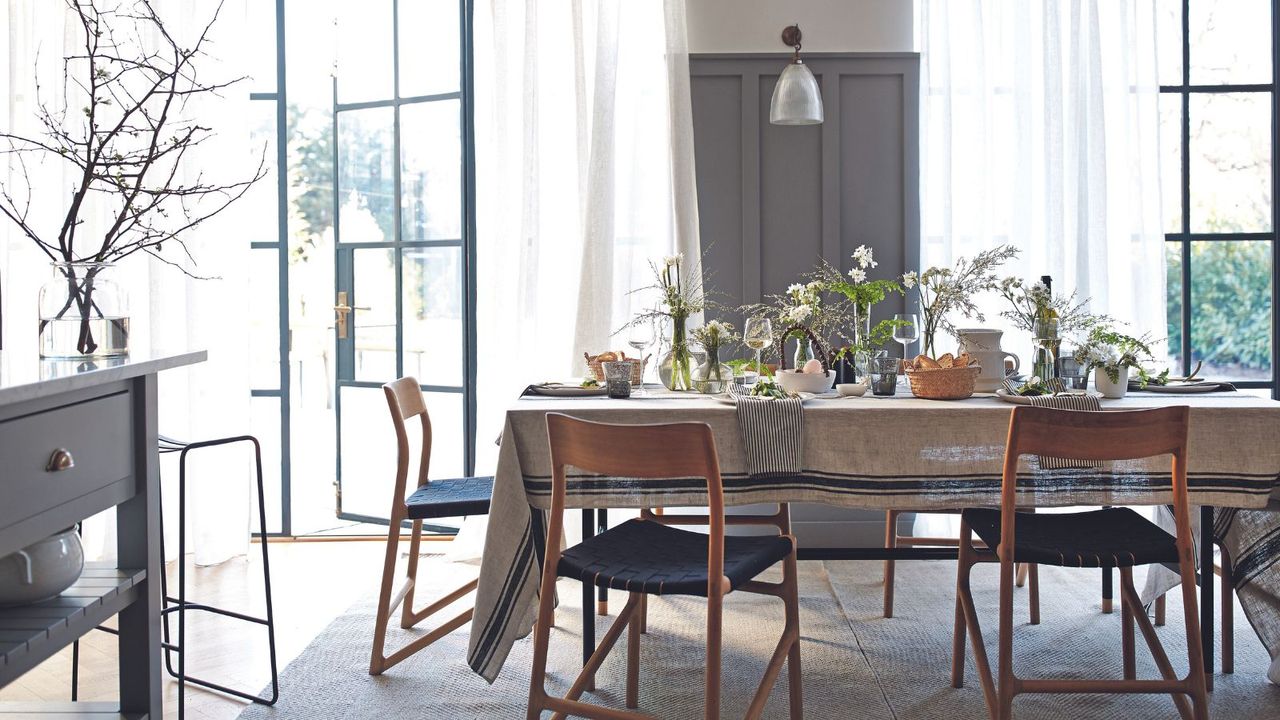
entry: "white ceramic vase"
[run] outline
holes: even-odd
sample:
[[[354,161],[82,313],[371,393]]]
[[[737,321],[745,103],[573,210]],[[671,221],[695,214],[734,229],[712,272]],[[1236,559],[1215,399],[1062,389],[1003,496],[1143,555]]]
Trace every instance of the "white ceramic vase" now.
[[[1129,368],[1125,367],[1119,369],[1118,382],[1112,382],[1103,368],[1094,368],[1094,383],[1096,390],[1106,398],[1115,399],[1124,398],[1127,392]]]

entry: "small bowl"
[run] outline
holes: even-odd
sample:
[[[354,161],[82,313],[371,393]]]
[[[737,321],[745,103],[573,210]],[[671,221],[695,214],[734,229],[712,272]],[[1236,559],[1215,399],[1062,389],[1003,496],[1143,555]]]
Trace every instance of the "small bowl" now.
[[[861,397],[867,392],[868,386],[866,383],[841,383],[836,385],[836,389],[839,395],[843,397]]]
[[[822,394],[830,390],[836,373],[830,370],[823,374],[810,373],[806,374],[792,370],[779,370],[775,376],[775,382],[784,390],[790,393],[805,393]]]

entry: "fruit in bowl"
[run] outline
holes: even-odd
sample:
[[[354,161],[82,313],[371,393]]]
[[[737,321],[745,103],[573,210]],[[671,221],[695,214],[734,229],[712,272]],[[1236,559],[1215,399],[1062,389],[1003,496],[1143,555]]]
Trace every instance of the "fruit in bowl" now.
[[[827,392],[832,386],[835,376],[835,372],[831,370],[822,370],[820,362],[817,372],[806,372],[802,369],[798,370],[788,369],[778,371],[775,376],[775,382],[786,391],[790,393],[797,393],[801,392],[819,394]]]

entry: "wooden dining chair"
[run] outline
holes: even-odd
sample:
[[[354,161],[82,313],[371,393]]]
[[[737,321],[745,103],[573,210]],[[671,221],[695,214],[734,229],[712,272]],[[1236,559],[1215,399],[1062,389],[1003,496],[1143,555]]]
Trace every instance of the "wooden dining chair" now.
[[[897,526],[898,518],[906,510],[886,510],[885,549],[892,549],[900,546],[919,547],[959,547],[959,538],[911,536],[899,535]],[[1030,624],[1036,625],[1040,623],[1040,610],[1038,572],[1035,564],[1017,563],[1016,586],[1021,588],[1029,582],[1028,593]],[[894,614],[896,569],[894,559],[884,560],[883,573],[883,618],[892,618]],[[943,514],[959,514],[957,510],[930,510],[925,512]]]
[[[1012,698],[1021,693],[1170,693],[1182,719],[1207,720],[1208,712],[1196,597],[1195,568],[1189,518],[1186,467],[1189,410],[1186,406],[1134,411],[1092,412],[1021,406],[1012,410],[1003,470],[1000,509],[965,509],[962,514],[953,651],[952,685],[962,687],[965,657],[964,634],[967,628],[990,716],[995,720],[1012,718]],[[1123,679],[1027,679],[1016,676],[1013,666],[1013,599],[1014,563],[1019,561],[1068,567],[1119,568],[1121,583]],[[1128,507],[1060,514],[1015,513],[1018,464],[1022,454],[1095,461],[1126,460],[1172,455],[1171,475],[1176,538]],[[1133,586],[1133,566],[1177,562],[1181,576],[1190,671],[1186,677],[1178,679]],[[970,570],[978,562],[1000,562],[998,682],[993,678],[970,588]],[[1137,622],[1163,678],[1158,680],[1136,680],[1133,628]],[[975,532],[991,550],[978,550],[972,541]]]
[[[1214,564],[1214,573],[1220,576],[1221,628],[1221,669],[1223,674],[1234,674],[1234,600],[1235,590],[1232,560],[1224,543],[1217,542],[1221,555],[1219,563]],[[1154,603],[1154,624],[1158,627],[1165,625],[1166,613],[1166,593],[1159,596]]]
[[[401,628],[409,629],[445,608],[476,588],[478,580],[472,580],[419,611],[412,610],[417,581],[418,560],[423,520],[488,514],[493,484],[493,477],[471,477],[428,481],[432,443],[432,428],[424,397],[416,378],[405,377],[383,386],[397,439],[397,470],[389,520],[389,528],[376,618],[369,671],[370,675],[378,675],[471,620],[473,608],[468,609],[389,655],[385,654],[386,630],[391,614],[402,605]],[[416,489],[406,498],[407,484],[411,459],[407,421],[416,417],[420,420],[421,442]],[[407,520],[412,521],[406,576],[398,589],[393,590],[402,524]]]
[[[547,419],[552,468],[552,497],[539,599],[527,717],[532,720],[551,709],[554,719],[568,715],[609,720],[649,717],[630,710],[638,707],[638,672],[643,603],[646,595],[687,595],[707,597],[705,718],[720,718],[723,597],[737,590],[781,597],[785,606],[785,627],[744,717],[758,719],[784,663],[788,668],[790,719],[798,720],[802,715],[796,544],[783,511],[777,536],[726,537],[723,490],[713,435],[707,424],[615,425],[590,422],[551,412]],[[561,552],[566,487],[566,466],[602,476],[656,479],[703,478],[707,484],[708,510],[707,516],[653,515],[627,521]],[[558,576],[630,592],[627,601],[564,697],[547,694],[545,684],[549,637]],[[594,682],[595,673],[625,629],[627,633],[626,711],[581,702],[579,698]],[[754,577],[781,561],[784,575],[780,584],[757,581]],[[706,524],[708,533],[677,529],[673,524]]]

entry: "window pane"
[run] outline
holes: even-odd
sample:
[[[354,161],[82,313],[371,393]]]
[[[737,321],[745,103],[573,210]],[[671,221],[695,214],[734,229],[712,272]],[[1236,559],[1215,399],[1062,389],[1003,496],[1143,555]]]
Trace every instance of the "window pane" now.
[[[445,247],[441,248],[406,248],[403,252],[404,373],[416,377],[421,383],[431,385],[461,386],[463,382],[462,248]]]
[[[255,389],[276,389],[280,387],[278,346],[280,341],[278,279],[278,251],[274,249],[257,249],[250,252],[250,281],[248,291],[253,312],[249,313],[250,371],[250,386]]]
[[[393,53],[394,45],[392,41],[393,23],[392,0],[365,0],[361,2],[341,2],[337,15],[337,93],[340,104],[392,99],[394,94]]]
[[[1181,330],[1182,296],[1183,285],[1181,271],[1182,265],[1181,242],[1167,242],[1166,246],[1166,266],[1167,270],[1166,281],[1167,352],[1168,356],[1167,363],[1171,370],[1171,374],[1178,375],[1183,374],[1181,359],[1182,353],[1182,334]]]
[[[1271,15],[1270,0],[1191,0],[1190,5],[1189,26],[1190,36],[1191,80],[1192,84],[1270,83],[1272,78],[1271,59]]]
[[[461,215],[462,165],[459,100],[447,100],[408,105],[401,109],[402,189],[402,206],[403,240],[458,239],[462,238]]]
[[[1182,9],[1181,2],[1174,0],[1165,0],[1157,4],[1157,41],[1158,69],[1159,83],[1163,85],[1180,85],[1182,81]]]
[[[1181,126],[1181,94],[1171,93],[1162,93],[1159,98],[1160,130],[1160,148],[1162,209],[1164,220],[1164,230],[1168,233],[1178,233],[1183,231],[1182,223]]]
[[[459,91],[460,85],[460,28],[458,0],[415,0],[399,3],[398,12],[400,97],[408,97]]]
[[[355,379],[363,381],[384,382],[396,379],[396,322],[394,249],[368,249],[353,251],[354,293],[349,302],[353,309],[348,317],[349,327],[354,328]]]
[[[1258,232],[1271,230],[1271,95],[1267,93],[1203,93],[1192,95],[1190,103],[1191,220],[1193,232]]]
[[[276,3],[268,0],[246,3],[245,27],[247,35],[242,46],[247,52],[247,73],[250,77],[249,90],[253,92],[272,92],[276,90]]]
[[[371,109],[341,112],[338,116],[338,157],[339,167],[338,192],[341,199],[339,222],[339,241],[343,243],[386,242],[395,240],[394,211],[393,133],[394,113],[392,108]]]
[[[1214,241],[1193,243],[1191,251],[1192,352],[1193,364],[1202,361],[1204,365],[1200,373],[1206,377],[1234,380],[1269,380],[1271,371],[1272,316],[1271,295],[1271,241]]]

